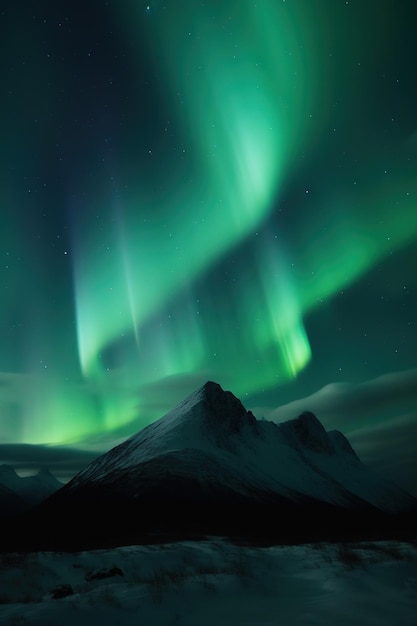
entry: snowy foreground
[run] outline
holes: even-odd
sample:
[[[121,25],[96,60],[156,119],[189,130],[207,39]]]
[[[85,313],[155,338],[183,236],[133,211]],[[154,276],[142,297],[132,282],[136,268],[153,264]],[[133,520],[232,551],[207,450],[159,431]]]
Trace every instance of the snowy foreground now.
[[[267,547],[243,547],[232,545],[219,539],[205,542],[185,542],[153,546],[137,546],[77,553],[0,554],[0,624],[14,626],[34,625],[45,626],[141,625],[188,626],[238,625],[243,626],[330,625],[417,626],[417,547],[406,543],[388,542]],[[51,596],[72,593],[57,600]]]

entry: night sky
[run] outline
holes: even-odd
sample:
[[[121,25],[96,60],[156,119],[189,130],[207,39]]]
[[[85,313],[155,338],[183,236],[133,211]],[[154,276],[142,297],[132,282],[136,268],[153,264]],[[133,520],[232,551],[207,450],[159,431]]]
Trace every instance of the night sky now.
[[[296,408],[314,410],[327,428],[339,428],[348,435],[361,457],[411,490],[417,486],[417,122],[417,6],[413,0],[88,0],[2,0],[0,12],[1,69],[0,388],[0,459],[22,469],[45,464],[67,477],[91,457],[160,416],[206,380],[215,380],[238,396],[259,418],[288,419]],[[309,399],[281,411],[276,408],[312,395]]]

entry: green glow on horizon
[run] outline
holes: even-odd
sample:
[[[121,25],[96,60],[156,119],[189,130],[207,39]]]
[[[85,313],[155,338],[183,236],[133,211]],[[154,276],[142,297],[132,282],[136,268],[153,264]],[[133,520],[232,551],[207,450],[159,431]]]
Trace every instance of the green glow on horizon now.
[[[22,404],[26,413],[31,415],[31,420],[25,421],[21,435],[21,441],[37,444],[47,443],[52,445],[81,439],[94,433],[97,427],[97,406],[93,397],[82,388],[52,379],[49,375],[35,374],[24,381]]]

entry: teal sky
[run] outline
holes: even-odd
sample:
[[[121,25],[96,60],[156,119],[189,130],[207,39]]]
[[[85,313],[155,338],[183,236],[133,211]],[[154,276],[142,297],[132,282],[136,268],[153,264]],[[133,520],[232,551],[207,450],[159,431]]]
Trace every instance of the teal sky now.
[[[0,11],[2,58],[0,286],[0,437],[3,444],[96,445],[129,434],[165,413],[177,401],[210,378],[234,392],[249,407],[260,407],[266,412],[335,382],[359,383],[415,367],[417,288],[417,159],[415,2],[383,0],[194,0],[54,2],[20,3],[5,0]],[[360,425],[366,430],[376,420],[364,414]]]

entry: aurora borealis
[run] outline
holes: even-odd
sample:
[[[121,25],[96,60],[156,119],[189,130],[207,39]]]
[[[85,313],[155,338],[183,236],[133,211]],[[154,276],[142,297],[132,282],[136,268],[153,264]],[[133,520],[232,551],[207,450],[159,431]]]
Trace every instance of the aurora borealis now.
[[[233,391],[248,406],[270,410],[336,382],[358,383],[415,367],[417,290],[417,157],[415,3],[411,0],[232,0],[110,1],[18,3],[6,0],[1,9],[2,58],[0,287],[2,310],[0,366],[0,435],[3,443],[81,445],[127,435],[161,415],[208,378]]]

